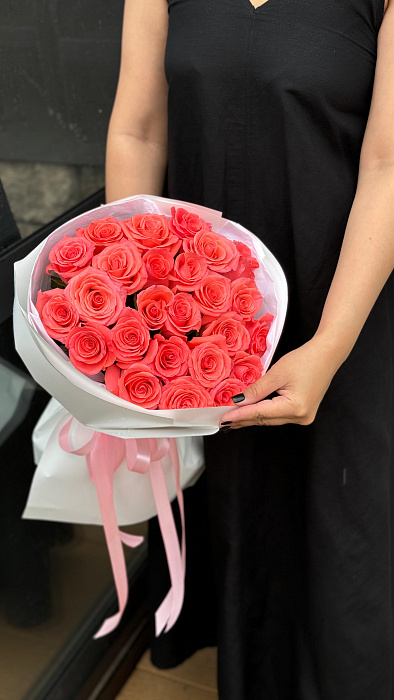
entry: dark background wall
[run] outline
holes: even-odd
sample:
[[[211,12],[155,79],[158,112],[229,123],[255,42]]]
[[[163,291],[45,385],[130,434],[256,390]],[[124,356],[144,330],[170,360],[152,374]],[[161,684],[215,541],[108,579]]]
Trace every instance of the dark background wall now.
[[[121,32],[124,0],[2,0],[0,14],[0,80],[1,92],[0,115],[0,159],[7,162],[14,161],[95,166],[101,166],[104,162],[106,131],[115,93],[119,67]]]

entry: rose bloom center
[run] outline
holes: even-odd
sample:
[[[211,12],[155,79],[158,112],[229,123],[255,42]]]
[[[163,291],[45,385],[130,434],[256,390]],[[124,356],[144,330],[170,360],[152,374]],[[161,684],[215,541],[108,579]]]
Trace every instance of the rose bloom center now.
[[[125,268],[126,266],[126,261],[124,257],[122,256],[118,256],[113,258],[112,258],[110,262],[110,268],[113,270],[121,270]]]
[[[108,226],[103,225],[103,226],[99,228],[100,236],[102,238],[109,238],[111,237],[113,233],[113,229],[112,227],[107,225]]]
[[[172,364],[178,360],[179,360],[179,355],[175,353],[176,352],[172,350],[168,350],[164,352],[162,352],[160,358],[162,363],[167,364]]]
[[[91,336],[84,336],[77,344],[79,352],[82,352],[84,356],[93,356],[97,354],[101,349],[97,339]]]
[[[55,311],[55,315],[56,319],[63,322],[68,321],[71,317],[71,310],[66,307],[58,307]]]
[[[134,383],[133,388],[133,393],[138,396],[140,396],[143,398],[148,398],[152,393],[152,385],[147,381],[143,379],[140,380]]]
[[[121,339],[122,337],[124,343],[128,345],[133,345],[131,346],[138,344],[141,340],[141,335],[135,330],[129,330],[121,334]]]
[[[215,358],[212,354],[208,353],[203,356],[201,363],[201,367],[203,370],[208,372],[215,368]]]
[[[82,252],[80,247],[73,246],[69,248],[65,248],[62,252],[63,257],[67,259],[68,260],[72,260],[77,258],[80,257],[81,253]]]
[[[100,309],[104,306],[105,300],[101,293],[96,290],[93,290],[89,292],[88,297],[88,303],[92,308],[97,309],[95,310]]]
[[[186,319],[187,319],[190,314],[190,307],[184,302],[178,302],[173,310],[173,315],[176,315],[177,318]]]

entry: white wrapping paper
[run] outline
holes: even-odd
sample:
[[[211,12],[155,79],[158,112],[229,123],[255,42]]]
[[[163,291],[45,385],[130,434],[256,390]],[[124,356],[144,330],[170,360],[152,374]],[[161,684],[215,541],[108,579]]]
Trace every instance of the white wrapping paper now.
[[[171,215],[171,206],[182,206],[209,221],[214,230],[232,240],[238,240],[249,246],[261,265],[255,272],[255,280],[264,298],[260,314],[271,312],[274,316],[267,338],[267,348],[262,360],[266,372],[283,329],[287,307],[287,285],[283,271],[275,258],[259,239],[242,226],[222,217],[220,212],[190,203],[148,195],[136,195],[89,211],[62,225],[26,257],[15,264],[14,329],[16,348],[34,379],[58,401],[50,403],[37,425],[33,436],[35,453],[38,464],[23,517],[95,524],[101,522],[93,485],[86,468],[85,458],[65,453],[58,445],[56,423],[68,412],[87,428],[124,438],[155,437],[177,437],[180,456],[182,489],[195,482],[203,470],[202,436],[217,432],[220,418],[233,407],[213,407],[201,409],[149,410],[132,404],[108,392],[103,384],[79,372],[43,328],[34,305],[38,289],[49,289],[49,280],[45,272],[49,250],[65,235],[74,236],[77,228],[85,227],[98,218],[109,216],[124,219],[143,212]],[[124,525],[145,520],[156,513],[148,476],[129,472],[123,463],[114,476],[115,506],[119,524]],[[175,483],[170,464],[167,459],[165,471],[170,500],[175,497]]]

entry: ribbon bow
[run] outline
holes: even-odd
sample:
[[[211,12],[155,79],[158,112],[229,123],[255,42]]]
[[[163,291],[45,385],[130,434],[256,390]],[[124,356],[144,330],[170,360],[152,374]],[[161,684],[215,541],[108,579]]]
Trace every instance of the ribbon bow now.
[[[160,527],[166,553],[171,582],[171,588],[155,613],[155,635],[158,636],[165,627],[167,632],[175,623],[183,606],[186,563],[186,548],[183,494],[180,482],[180,466],[176,438],[163,438],[159,441],[154,438],[125,439],[94,431],[88,440],[75,450],[71,445],[71,431],[73,420],[72,416],[61,428],[59,434],[59,445],[65,451],[73,454],[85,456],[90,476],[95,485],[118,598],[119,611],[114,615],[106,619],[94,637],[96,639],[106,635],[115,629],[121,620],[128,598],[128,579],[122,543],[134,548],[145,540],[142,536],[130,535],[119,530],[113,499],[113,475],[126,456],[127,470],[149,474]],[[182,543],[180,549],[178,536],[162,467],[162,459],[166,454],[170,456],[175,473],[177,495],[182,525]]]

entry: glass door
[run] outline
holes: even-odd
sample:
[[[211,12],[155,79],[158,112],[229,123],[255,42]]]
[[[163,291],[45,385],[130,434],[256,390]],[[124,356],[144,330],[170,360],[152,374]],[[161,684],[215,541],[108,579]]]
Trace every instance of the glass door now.
[[[85,2],[66,3],[59,0],[15,0],[2,6],[0,34],[1,47],[0,80],[1,92],[0,127],[0,700],[73,700],[112,697],[148,643],[146,618],[147,562],[146,542],[135,549],[124,548],[129,570],[130,599],[120,628],[100,640],[91,639],[105,618],[118,608],[102,527],[21,519],[35,468],[31,440],[32,431],[50,397],[34,382],[15,351],[12,331],[13,266],[61,223],[104,202],[104,163],[106,134],[118,78],[124,0]],[[145,536],[147,522],[128,530]]]
[[[102,189],[50,223],[23,239],[19,235],[3,190],[2,224],[1,231],[8,233],[0,254],[0,555],[0,700],[72,700],[105,696],[95,694],[111,687],[110,698],[131,670],[148,643],[147,616],[145,597],[147,582],[147,560],[146,541],[136,549],[125,548],[129,574],[130,592],[126,613],[119,628],[106,637],[96,640],[92,638],[105,618],[117,610],[117,604],[108,554],[102,527],[21,519],[35,468],[32,447],[32,432],[50,397],[31,377],[15,350],[12,326],[13,262],[22,258],[63,221],[98,205],[103,201],[104,193]],[[147,535],[147,522],[124,529],[135,534]]]

